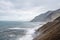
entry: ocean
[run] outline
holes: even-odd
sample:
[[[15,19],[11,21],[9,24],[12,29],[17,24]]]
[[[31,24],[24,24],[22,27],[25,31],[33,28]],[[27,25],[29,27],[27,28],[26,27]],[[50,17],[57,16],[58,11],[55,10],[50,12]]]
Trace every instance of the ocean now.
[[[0,40],[32,40],[33,38],[32,34],[33,35],[35,31],[35,27],[36,29],[38,25],[42,25],[42,23],[38,22],[26,22],[14,21],[0,21]]]

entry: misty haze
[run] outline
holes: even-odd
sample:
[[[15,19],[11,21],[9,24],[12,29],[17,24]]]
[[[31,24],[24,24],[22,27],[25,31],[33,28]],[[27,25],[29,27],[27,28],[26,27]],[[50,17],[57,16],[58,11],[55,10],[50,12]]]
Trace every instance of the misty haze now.
[[[50,30],[48,29],[50,26],[53,27],[55,26],[53,24],[54,22],[56,23],[55,27],[56,25],[56,28],[60,26],[57,24],[60,24],[59,21],[60,23],[60,18],[59,20],[60,16],[60,0],[0,0],[0,40],[42,40],[46,40],[41,37],[41,39],[40,38],[40,33],[41,35],[45,33],[42,33],[47,31],[45,30],[46,29]],[[55,22],[56,21],[57,19],[57,22]],[[45,27],[45,29],[43,28]],[[50,22],[52,23],[49,23]]]

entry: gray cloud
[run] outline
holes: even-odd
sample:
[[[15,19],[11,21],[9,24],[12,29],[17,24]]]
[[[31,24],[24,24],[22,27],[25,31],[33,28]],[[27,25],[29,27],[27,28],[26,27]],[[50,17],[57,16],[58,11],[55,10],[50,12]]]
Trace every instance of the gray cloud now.
[[[38,6],[44,6],[52,9],[53,8],[57,8],[58,7],[59,9],[60,5],[57,4],[60,4],[60,0],[10,0],[15,6],[15,8],[19,9],[26,8],[30,8]]]
[[[25,21],[33,19],[34,17],[42,13],[43,12],[48,11],[46,10],[51,10],[60,8],[60,0],[0,0],[0,20],[17,20],[15,19],[19,20],[27,20]],[[12,17],[12,18],[11,19],[11,17]],[[23,18],[24,18],[25,19],[23,19]]]

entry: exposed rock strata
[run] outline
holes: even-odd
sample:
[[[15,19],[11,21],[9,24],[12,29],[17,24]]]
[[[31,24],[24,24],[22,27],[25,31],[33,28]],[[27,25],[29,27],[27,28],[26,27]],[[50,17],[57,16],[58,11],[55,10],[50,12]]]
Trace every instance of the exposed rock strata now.
[[[44,25],[40,28],[37,30],[36,31],[37,34],[40,34],[36,36],[33,40],[60,40],[60,17],[59,17],[57,18],[53,21],[52,22],[48,22],[48,23]]]

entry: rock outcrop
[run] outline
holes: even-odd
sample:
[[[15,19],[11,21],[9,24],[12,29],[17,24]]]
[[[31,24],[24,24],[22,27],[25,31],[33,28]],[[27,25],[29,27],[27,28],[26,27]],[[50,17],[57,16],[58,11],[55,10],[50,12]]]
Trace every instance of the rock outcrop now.
[[[37,36],[32,40],[60,40],[60,17],[59,17],[54,20],[50,22],[49,22],[38,29],[37,29],[35,33],[36,33]]]
[[[30,21],[33,22],[48,22],[53,20],[59,16],[60,16],[60,9],[53,11],[49,11],[43,14],[41,14],[37,16],[32,20]]]

